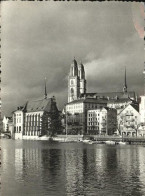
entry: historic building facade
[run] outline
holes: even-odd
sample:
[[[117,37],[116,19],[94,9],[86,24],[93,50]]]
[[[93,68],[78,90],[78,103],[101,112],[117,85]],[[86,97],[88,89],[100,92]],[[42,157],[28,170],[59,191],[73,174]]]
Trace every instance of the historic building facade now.
[[[12,121],[12,117],[10,117],[4,116],[3,119],[2,124],[3,122],[3,130],[1,131],[5,132],[9,132],[10,130],[9,129],[9,125],[10,125]]]
[[[74,59],[72,63],[70,68],[70,72],[68,78],[68,103],[72,101],[77,100],[80,96],[82,94],[86,93],[86,85],[85,72],[83,64],[81,63],[78,65],[76,60]]]
[[[130,104],[124,108],[118,115],[117,117],[118,121],[118,129],[120,133],[120,135],[131,136],[137,136],[139,131],[140,123],[140,122],[139,105],[137,104]]]
[[[59,113],[58,109],[56,104],[55,97],[50,98],[44,97],[46,98],[34,101],[29,101],[23,106],[18,107],[16,111],[13,112],[13,116],[14,132],[14,138],[17,139],[35,139],[39,137],[39,136],[46,135],[48,132],[49,127],[51,119],[50,116],[50,114],[55,113]]]
[[[69,134],[88,134],[87,129],[87,112],[88,110],[97,108],[100,109],[106,106],[107,106],[107,104],[106,100],[88,99],[78,99],[66,104],[66,122],[67,126],[66,126],[68,135]]]
[[[140,97],[141,99],[139,106],[140,118],[140,123],[141,121],[140,128],[140,135],[143,135],[144,137],[145,133],[145,66],[144,68],[144,72],[143,70],[144,78],[144,95],[143,95]]]
[[[101,108],[103,109],[98,109],[88,110],[87,115],[87,130],[89,134],[94,134],[94,135],[98,134],[103,135],[112,135],[116,132],[117,126],[117,113],[116,109],[105,107]]]
[[[122,92],[118,92],[92,93],[87,93],[86,84],[85,72],[84,65],[81,63],[78,65],[76,60],[74,59],[70,67],[70,72],[68,78],[68,102],[66,105],[64,110],[66,115],[66,128],[68,133],[77,134],[88,134],[87,121],[87,111],[91,109],[102,109],[103,107],[112,108],[112,112],[114,108],[118,113],[128,105],[137,101],[134,100],[136,99],[135,92],[129,92],[127,89],[126,73],[126,69],[125,68],[125,73],[124,84]],[[105,111],[107,111],[107,115],[111,115],[109,109]]]
[[[141,101],[139,107],[141,119],[141,123],[145,125],[145,96],[141,96]]]

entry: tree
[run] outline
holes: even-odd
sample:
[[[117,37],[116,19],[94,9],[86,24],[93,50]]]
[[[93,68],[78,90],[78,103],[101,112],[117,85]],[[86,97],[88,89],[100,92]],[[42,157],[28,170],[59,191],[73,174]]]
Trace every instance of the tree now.
[[[135,123],[130,126],[130,127],[135,130],[136,134],[137,137],[138,128],[140,127],[140,124],[135,124]],[[136,120],[132,121],[135,122],[135,121]]]
[[[62,131],[62,127],[61,118],[59,114],[59,111],[58,110],[54,110],[48,114],[48,128],[47,135],[54,136],[58,133],[61,133]]]

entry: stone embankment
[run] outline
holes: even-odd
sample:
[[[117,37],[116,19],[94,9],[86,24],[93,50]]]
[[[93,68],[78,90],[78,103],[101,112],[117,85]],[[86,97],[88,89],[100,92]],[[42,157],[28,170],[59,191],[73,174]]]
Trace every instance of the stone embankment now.
[[[107,141],[113,141],[118,142],[122,141],[123,142],[127,142],[129,144],[141,144],[145,145],[145,137],[138,137],[140,136],[136,137],[132,137],[122,136],[124,137],[120,136],[101,136],[97,135],[89,136],[91,135],[86,135],[85,138],[90,138],[88,139],[94,138],[95,140],[104,142]]]

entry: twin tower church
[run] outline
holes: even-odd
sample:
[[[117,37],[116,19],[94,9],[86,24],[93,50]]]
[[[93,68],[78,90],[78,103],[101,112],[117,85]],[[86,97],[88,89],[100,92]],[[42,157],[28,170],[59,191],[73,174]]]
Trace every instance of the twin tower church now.
[[[125,71],[123,88],[122,92],[114,92],[96,93],[87,93],[86,86],[86,82],[84,65],[82,63],[78,64],[76,60],[74,59],[70,67],[70,72],[68,78],[68,103],[73,102],[71,101],[77,100],[81,98],[102,98],[113,99],[128,98],[135,99],[135,92],[131,91],[129,93],[127,89],[126,72],[126,68]]]
[[[117,115],[128,105],[132,103],[136,103],[136,99],[135,92],[131,91],[128,91],[127,87],[126,72],[125,68],[124,81],[122,91],[108,92],[87,92],[86,87],[86,82],[84,65],[82,63],[78,64],[74,58],[70,67],[70,72],[68,78],[68,102],[65,107],[67,118],[67,133],[70,134],[107,134],[112,135],[117,129]],[[108,119],[107,125],[102,127],[102,125],[105,119]],[[104,115],[105,113],[106,117]]]
[[[84,65],[81,63],[78,65],[76,60],[74,59],[71,65],[70,69],[70,73],[68,77],[68,102],[70,102],[76,100],[80,97],[81,94],[85,94],[86,92],[86,83],[85,74]]]

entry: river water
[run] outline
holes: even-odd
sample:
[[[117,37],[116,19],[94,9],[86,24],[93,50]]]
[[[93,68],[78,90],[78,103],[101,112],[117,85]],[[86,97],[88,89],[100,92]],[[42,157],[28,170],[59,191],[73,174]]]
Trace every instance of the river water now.
[[[79,196],[77,195],[86,196],[118,196],[116,195],[130,196],[134,195],[136,196],[145,195],[145,147],[141,146],[129,145],[115,146],[99,144],[67,143],[50,143],[47,141],[35,141],[13,140],[3,139],[0,141],[2,149],[1,186],[1,196],[24,196],[28,195],[39,196]]]

